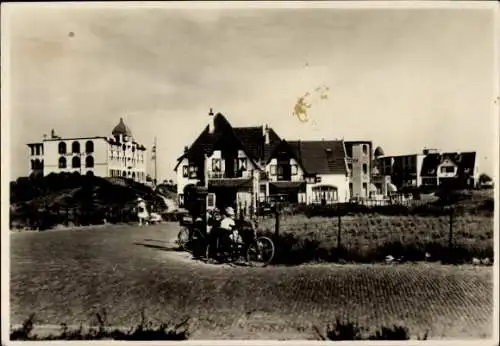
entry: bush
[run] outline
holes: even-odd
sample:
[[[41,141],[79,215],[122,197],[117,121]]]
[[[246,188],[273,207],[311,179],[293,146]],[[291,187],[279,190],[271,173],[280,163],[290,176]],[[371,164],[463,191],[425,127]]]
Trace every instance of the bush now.
[[[106,314],[103,310],[102,314],[97,313],[98,326],[89,328],[88,330],[84,330],[82,325],[77,330],[70,330],[65,323],[61,324],[61,329],[59,334],[40,337],[32,333],[34,326],[34,313],[24,322],[22,327],[21,327],[10,332],[10,340],[14,341],[67,340],[99,340],[108,339],[115,340],[138,341],[169,340],[186,340],[188,337],[188,332],[186,326],[188,319],[176,325],[163,323],[157,326],[145,320],[144,313],[140,314],[142,318],[140,324],[127,331],[107,328],[106,318]]]
[[[136,217],[133,209],[135,205],[135,200],[139,195],[145,200],[148,206],[155,206],[159,208],[166,208],[164,200],[149,187],[129,179],[106,179],[98,177],[75,174],[63,173],[59,174],[50,174],[45,177],[21,178],[11,184],[11,222],[33,228],[48,229],[58,224],[69,224],[82,225],[101,224],[105,218],[109,222],[124,222],[135,221]]]
[[[315,329],[320,338],[324,340],[338,341],[349,340],[351,341],[356,340],[410,340],[410,334],[407,327],[395,325],[391,327],[381,327],[373,333],[368,333],[356,323],[349,321],[342,322],[337,318],[336,322],[327,326],[326,331],[326,335],[323,336],[321,332],[316,327]],[[426,340],[429,333],[425,333],[423,337],[418,337],[419,340]]]

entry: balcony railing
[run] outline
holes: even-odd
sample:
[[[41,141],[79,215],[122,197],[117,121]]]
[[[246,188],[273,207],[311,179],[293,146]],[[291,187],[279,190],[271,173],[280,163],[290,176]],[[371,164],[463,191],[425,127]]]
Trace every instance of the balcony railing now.
[[[217,172],[212,171],[208,172],[208,178],[211,179],[229,179],[246,178],[250,178],[252,174],[248,171],[237,171],[232,174],[228,172]]]

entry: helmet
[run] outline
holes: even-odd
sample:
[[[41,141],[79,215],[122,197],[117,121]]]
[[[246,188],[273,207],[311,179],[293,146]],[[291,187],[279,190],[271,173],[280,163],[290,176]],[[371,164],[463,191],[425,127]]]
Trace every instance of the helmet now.
[[[229,216],[233,216],[235,215],[234,211],[232,207],[227,207],[225,210],[226,215]]]

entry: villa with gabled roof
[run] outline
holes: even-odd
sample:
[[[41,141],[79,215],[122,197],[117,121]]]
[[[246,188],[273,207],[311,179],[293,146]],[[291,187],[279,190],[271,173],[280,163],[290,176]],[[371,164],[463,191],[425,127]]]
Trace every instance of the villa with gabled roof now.
[[[287,141],[279,137],[275,131],[266,125],[250,127],[233,127],[221,112],[214,115],[211,110],[209,114],[210,119],[209,123],[192,144],[185,148],[184,152],[178,159],[175,169],[177,176],[177,185],[180,205],[182,204],[185,187],[189,185],[199,185],[207,187],[208,191],[215,193],[217,206],[223,208],[230,206],[240,209],[256,208],[258,204],[268,201],[271,196],[280,196],[291,202],[330,204],[349,201],[349,174],[347,164],[345,146],[343,140],[327,141]]]

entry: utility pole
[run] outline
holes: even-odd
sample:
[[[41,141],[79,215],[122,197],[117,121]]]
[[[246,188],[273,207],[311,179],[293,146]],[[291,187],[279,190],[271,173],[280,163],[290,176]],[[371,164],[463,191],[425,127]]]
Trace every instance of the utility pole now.
[[[157,140],[155,135],[154,139],[154,143],[152,153],[152,158],[154,161],[154,184],[156,187],[157,183]]]

